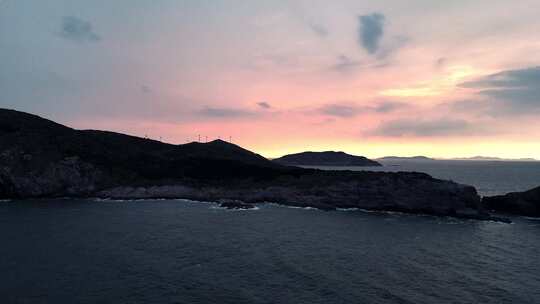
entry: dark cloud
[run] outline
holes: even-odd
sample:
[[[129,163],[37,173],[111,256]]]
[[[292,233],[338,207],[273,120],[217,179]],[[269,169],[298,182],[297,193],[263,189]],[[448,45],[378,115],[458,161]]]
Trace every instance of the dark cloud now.
[[[487,100],[471,99],[466,100],[457,100],[443,103],[436,105],[433,109],[438,112],[451,113],[451,115],[461,115],[465,114],[471,117],[477,117],[484,116],[492,111],[493,104]]]
[[[80,42],[98,42],[102,38],[94,32],[92,25],[90,22],[71,16],[67,16],[62,18],[61,30],[60,35],[66,39],[73,41]]]
[[[455,135],[464,136],[477,134],[479,130],[474,128],[465,120],[453,119],[427,120],[418,120],[406,119],[404,120],[395,120],[384,123],[374,130],[371,135],[390,137],[404,137],[408,136],[419,137],[454,136]]]
[[[471,81],[463,83],[459,86],[467,88],[479,89],[478,95],[488,97],[492,104],[491,112],[496,115],[513,114],[536,114],[540,112],[540,66],[528,68],[504,71],[490,75]]]
[[[210,107],[206,107],[196,112],[201,116],[209,118],[239,118],[252,117],[258,114],[255,112],[240,109],[232,108]]]
[[[398,102],[384,101],[371,106],[362,106],[351,104],[329,104],[319,108],[317,112],[324,115],[329,116],[344,118],[348,118],[357,116],[362,114],[369,113],[387,113],[395,111],[401,109],[409,107],[411,105],[404,103]]]
[[[380,42],[384,34],[384,26],[385,18],[383,14],[377,13],[372,14],[359,16],[359,30],[358,28],[359,41],[362,47],[370,54],[375,54],[379,50]]]
[[[265,102],[258,102],[257,104],[260,108],[265,109],[271,109],[272,107],[269,103]]]
[[[503,71],[480,78],[472,81],[466,82],[460,85],[461,87],[474,88],[489,88],[496,89],[517,88],[535,86],[540,86],[540,66],[536,67],[532,67],[521,69]]]
[[[326,105],[320,108],[319,111],[320,113],[325,115],[346,118],[353,117],[363,112],[363,108],[354,106],[335,104],[329,104],[331,105]]]
[[[373,108],[374,111],[380,113],[387,113],[396,111],[401,109],[408,108],[412,105],[406,103],[400,102],[386,101],[378,104],[374,107]]]
[[[323,26],[319,24],[316,24],[312,23],[310,24],[309,25],[310,29],[316,34],[321,37],[325,37],[328,36],[328,30]]]

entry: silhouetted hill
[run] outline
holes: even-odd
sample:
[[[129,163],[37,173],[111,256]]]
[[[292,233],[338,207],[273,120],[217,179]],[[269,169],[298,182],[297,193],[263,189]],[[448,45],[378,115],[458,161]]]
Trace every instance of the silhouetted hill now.
[[[360,208],[376,210],[395,210],[405,212],[480,218],[490,218],[481,211],[479,196],[473,187],[436,179],[422,173],[355,172],[349,171],[325,171],[284,166],[235,145],[222,141],[176,145],[112,132],[91,130],[76,130],[37,116],[12,110],[0,109],[0,199],[65,196],[119,198],[184,198],[205,201],[229,200],[240,206],[239,201],[250,204],[268,202],[274,202],[289,205],[326,209],[347,208]],[[331,153],[331,160],[348,161],[347,165],[372,164],[367,159]]]
[[[91,166],[105,178],[99,179],[99,183],[107,184],[127,184],[149,180],[184,179],[217,179],[233,177],[269,178],[291,169],[280,166],[256,154],[229,143],[218,140],[207,143],[193,143],[182,145],[173,145],[147,139],[111,132],[91,130],[75,130],[31,114],[10,110],[0,109],[0,150],[3,156],[0,160],[6,166],[11,166],[10,172],[42,172],[55,171],[51,164],[86,167]],[[92,170],[88,169],[90,176]]]
[[[519,162],[533,162],[537,161],[536,159],[532,158],[520,158],[516,159],[506,158],[495,157],[485,156],[474,156],[474,157],[454,158],[450,159],[452,160],[473,161],[498,161]]]
[[[380,158],[379,158],[376,160],[383,161],[431,161],[435,160],[435,159],[424,156],[403,157],[394,156],[388,156]]]
[[[381,164],[362,156],[356,156],[341,152],[327,151],[325,152],[305,152],[294,154],[290,154],[273,160],[274,162],[285,165],[300,166],[381,166]]]

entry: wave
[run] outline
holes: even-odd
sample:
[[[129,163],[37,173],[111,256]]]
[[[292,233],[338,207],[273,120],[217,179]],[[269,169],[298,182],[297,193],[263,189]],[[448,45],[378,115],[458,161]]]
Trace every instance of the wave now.
[[[540,221],[540,217],[536,217],[522,216],[521,218],[528,220],[535,221]]]
[[[94,202],[131,202],[146,201],[150,199],[121,199],[103,198],[95,198],[91,200]]]
[[[0,199],[0,203],[4,203],[11,202],[11,200],[9,199]]]
[[[337,211],[347,212],[351,212],[360,211],[362,210],[359,208],[336,208]]]
[[[455,219],[457,218],[447,217],[441,217],[434,215],[419,213],[411,213],[398,211],[382,210],[374,210],[359,208],[358,207],[356,211],[372,214],[389,215],[395,217],[416,217],[440,219],[443,218]]]
[[[318,210],[320,209],[313,207],[307,207],[291,206],[285,206],[285,207],[293,209],[311,210],[319,211]]]
[[[233,208],[233,209],[217,206],[213,206],[209,208],[212,209],[216,210],[233,211],[256,211],[261,209],[257,206],[256,206],[253,208],[245,209],[237,208]]]
[[[167,200],[171,201],[175,201],[177,199],[157,198],[148,198],[128,199],[124,199],[106,198],[91,198],[90,200],[94,202],[136,202],[149,201],[147,202],[154,201],[167,201]]]
[[[188,199],[169,199],[172,201],[180,202],[184,203],[195,204],[210,204],[214,205],[218,204],[217,202],[207,201],[200,201]]]
[[[311,210],[320,210],[320,209],[313,207],[305,207],[299,206],[287,205],[276,203],[275,203],[268,202],[264,204],[267,205],[276,207],[294,209]]]

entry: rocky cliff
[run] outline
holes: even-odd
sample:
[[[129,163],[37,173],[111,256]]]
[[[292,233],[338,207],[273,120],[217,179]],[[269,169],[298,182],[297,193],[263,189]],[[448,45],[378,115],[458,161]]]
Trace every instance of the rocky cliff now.
[[[361,208],[375,210],[391,210],[442,215],[467,215],[474,214],[484,218],[479,197],[473,187],[435,179],[423,173],[402,173],[327,171],[305,169],[283,166],[270,161],[261,156],[226,142],[220,141],[174,145],[116,133],[90,130],[75,130],[33,115],[15,111],[0,109],[0,198],[52,197],[62,196],[118,198],[186,198],[215,201],[221,199],[240,200],[247,203],[271,202],[299,206],[310,206],[324,209],[347,208]]]
[[[478,212],[480,200],[474,188],[450,182],[434,179],[425,174],[419,173],[341,172],[332,172],[315,170],[296,175],[284,175],[272,180],[232,180],[216,183],[193,184],[179,183],[173,185],[129,187],[118,187],[101,191],[97,195],[101,197],[120,199],[149,198],[175,198],[179,197],[205,201],[216,201],[223,199],[240,200],[247,203],[256,203],[271,202],[302,207],[314,207],[326,210],[341,208],[358,208],[372,210],[382,210],[443,215],[473,214]]]
[[[500,196],[484,197],[483,199],[483,203],[487,209],[503,213],[527,216],[536,217],[540,217],[540,187],[537,187],[528,191],[522,192],[515,192]]]

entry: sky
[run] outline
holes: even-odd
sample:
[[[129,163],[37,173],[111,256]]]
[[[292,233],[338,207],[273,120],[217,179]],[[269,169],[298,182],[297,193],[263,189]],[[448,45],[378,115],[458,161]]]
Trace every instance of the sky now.
[[[371,1],[353,0],[257,0],[93,0],[0,0],[0,107],[33,113],[79,129],[101,129],[148,137],[178,144],[199,140],[226,139],[268,157],[309,150],[316,151],[337,150],[370,157],[423,155],[444,158],[482,155],[510,158],[540,157],[540,24],[538,0]]]

